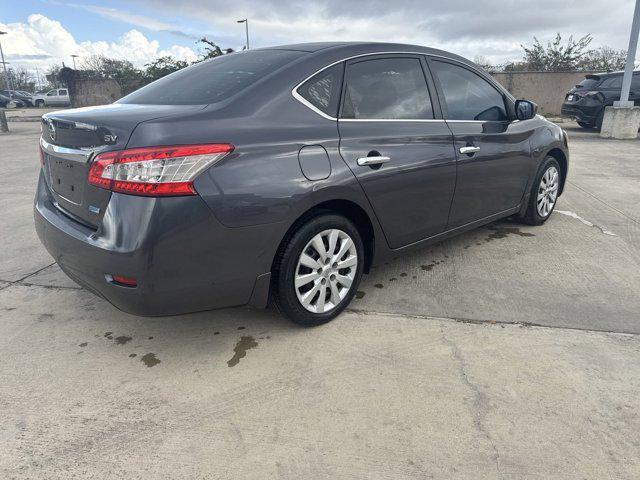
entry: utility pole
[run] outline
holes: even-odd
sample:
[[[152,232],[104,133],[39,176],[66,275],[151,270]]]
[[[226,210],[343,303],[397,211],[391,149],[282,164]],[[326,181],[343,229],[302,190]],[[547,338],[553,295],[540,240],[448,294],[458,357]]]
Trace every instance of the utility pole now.
[[[11,91],[8,93],[10,93],[9,97],[12,98],[12,92],[13,88],[12,87],[11,82],[7,73],[6,64],[2,48],[1,41],[0,44],[0,55],[3,66],[4,75],[5,81],[7,88]],[[0,31],[0,35],[4,35],[8,33],[5,31]]]
[[[243,23],[245,24],[246,40],[246,49],[248,50],[250,49],[249,42],[249,27],[248,20],[246,17],[245,19],[239,20],[237,20],[237,23]]]
[[[629,101],[630,89],[633,78],[633,73],[640,29],[640,0],[636,0],[635,5],[627,54],[620,97],[619,101],[614,102],[613,106],[605,107],[600,133],[600,137],[604,138],[627,139],[633,139],[637,138],[640,127],[640,106],[634,106],[634,101]]]
[[[631,34],[629,42],[622,85],[620,101],[614,103],[615,106],[624,107],[634,107],[634,102],[629,100],[629,96],[637,49],[638,39],[640,32],[640,0],[636,0],[635,8],[632,23]]]

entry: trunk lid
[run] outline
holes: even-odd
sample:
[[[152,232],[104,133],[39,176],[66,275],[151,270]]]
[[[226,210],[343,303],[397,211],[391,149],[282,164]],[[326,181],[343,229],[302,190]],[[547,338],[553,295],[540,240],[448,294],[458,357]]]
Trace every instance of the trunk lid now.
[[[43,115],[41,142],[44,154],[44,169],[47,182],[57,207],[67,215],[91,228],[97,228],[101,221],[111,195],[110,191],[90,185],[87,180],[90,165],[96,154],[103,151],[124,149],[134,129],[142,122],[167,116],[188,114],[202,109],[203,105],[154,105],[112,104],[110,105],[64,110]]]

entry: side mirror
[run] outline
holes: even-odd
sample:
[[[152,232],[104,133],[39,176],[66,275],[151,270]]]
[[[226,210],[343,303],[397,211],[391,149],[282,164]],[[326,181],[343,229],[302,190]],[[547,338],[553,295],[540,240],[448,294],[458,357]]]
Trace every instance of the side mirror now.
[[[527,100],[516,100],[515,105],[516,116],[518,120],[527,120],[532,118],[536,115],[537,111],[537,104],[534,103]]]

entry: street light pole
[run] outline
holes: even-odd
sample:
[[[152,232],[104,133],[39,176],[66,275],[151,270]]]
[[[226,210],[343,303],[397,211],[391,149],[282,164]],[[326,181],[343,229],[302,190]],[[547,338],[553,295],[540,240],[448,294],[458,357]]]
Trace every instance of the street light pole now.
[[[631,85],[639,34],[640,34],[640,0],[636,0],[635,8],[633,18],[631,32],[627,54],[623,79],[620,101],[614,103],[615,106],[624,107],[632,107],[635,103],[629,100],[630,89]]]
[[[249,33],[248,20],[246,17],[245,19],[239,20],[238,19],[237,23],[245,23],[246,39],[246,49],[248,50],[250,49],[249,42]]]
[[[74,71],[75,69],[76,71],[76,63],[75,59],[80,55],[72,54],[71,56],[73,60]]]
[[[0,55],[3,66],[4,75],[5,81],[7,87],[10,91],[10,97],[11,99],[12,88],[9,77],[7,73],[6,65],[3,53],[2,47],[0,41]],[[3,35],[8,33],[4,31],[0,31],[0,35]]]

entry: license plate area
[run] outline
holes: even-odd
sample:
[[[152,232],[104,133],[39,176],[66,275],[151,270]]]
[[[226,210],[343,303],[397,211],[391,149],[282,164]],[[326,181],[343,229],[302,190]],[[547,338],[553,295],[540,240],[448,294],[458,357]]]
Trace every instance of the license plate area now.
[[[86,184],[87,164],[48,155],[47,162],[50,173],[51,187],[53,191],[65,200],[79,206],[82,202],[84,190]]]

